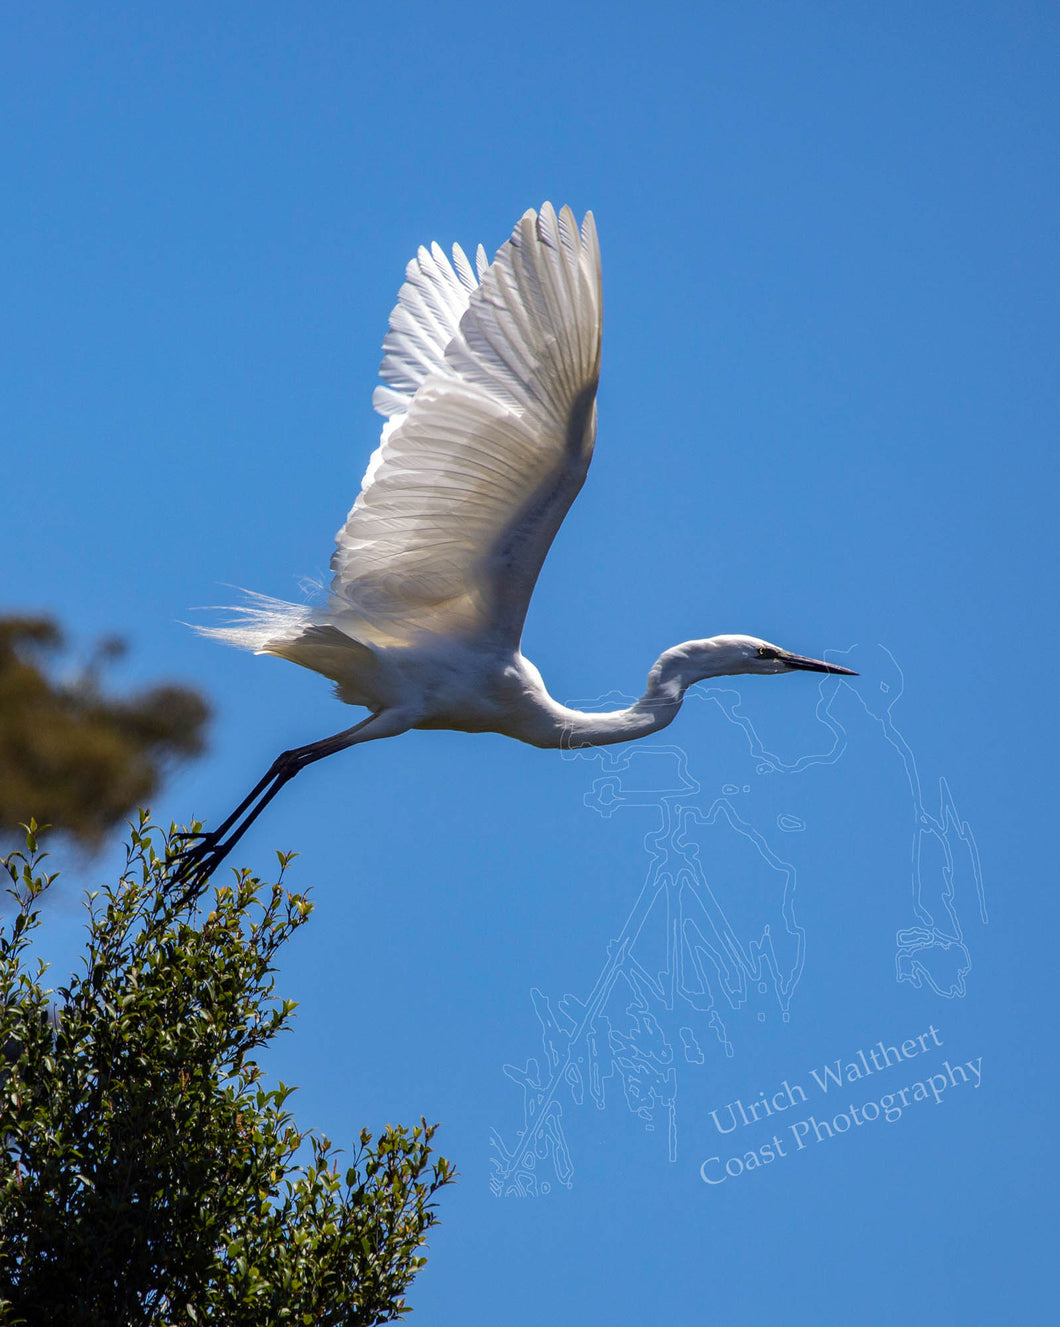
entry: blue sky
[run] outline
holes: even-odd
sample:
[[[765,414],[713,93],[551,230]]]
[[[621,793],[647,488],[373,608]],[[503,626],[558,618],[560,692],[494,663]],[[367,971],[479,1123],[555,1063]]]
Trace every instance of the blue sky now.
[[[848,650],[858,683],[744,678],[706,687],[650,749],[567,760],[492,737],[420,732],[344,754],[300,776],[247,836],[238,861],[268,871],[274,847],[300,851],[290,882],[313,889],[318,912],[287,952],[278,985],[301,1009],[269,1068],[299,1086],[298,1117],[342,1141],[388,1120],[442,1119],[441,1145],[462,1173],[413,1294],[417,1323],[449,1323],[950,1323],[1051,1321],[1055,1067],[1054,708],[1057,227],[1057,15],[1050,5],[714,3],[504,9],[480,4],[22,5],[0,17],[6,605],[55,612],[82,643],[115,631],[132,643],[121,682],[173,677],[204,688],[217,708],[210,755],[169,782],[158,818],[221,817],[280,751],[346,727],[352,718],[312,674],[201,642],[180,623],[240,585],[293,598],[303,577],[321,577],[381,423],[369,405],[387,316],[414,246],[430,239],[497,248],[524,209],[547,199],[596,212],[604,259],[605,333],[597,459],[540,580],[523,646],[564,701],[636,693],[659,650],[684,638],[747,631],[806,654]],[[826,1095],[813,1076],[883,1042],[895,1059]],[[785,1080],[807,1099],[723,1133],[731,1103],[773,1100]],[[107,868],[74,864],[52,921],[57,946],[76,920],[75,890]],[[787,1154],[710,1185],[730,1156],[761,1155],[776,1132]],[[863,1107],[906,1089],[902,1118],[867,1121]]]

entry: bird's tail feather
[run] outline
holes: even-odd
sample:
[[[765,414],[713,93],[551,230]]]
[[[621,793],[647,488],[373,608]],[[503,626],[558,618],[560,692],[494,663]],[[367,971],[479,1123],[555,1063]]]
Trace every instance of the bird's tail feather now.
[[[373,687],[378,677],[378,659],[371,648],[325,620],[321,612],[307,605],[298,605],[246,590],[246,603],[226,607],[222,610],[236,614],[236,619],[218,627],[193,626],[200,635],[255,652],[284,658],[327,677],[336,684],[336,693],[345,703],[373,706]]]
[[[219,610],[235,615],[233,619],[219,626],[190,625],[200,635],[258,653],[283,653],[283,645],[298,639],[316,618],[311,607],[291,603],[252,591],[243,591],[247,600],[242,604],[222,606]]]

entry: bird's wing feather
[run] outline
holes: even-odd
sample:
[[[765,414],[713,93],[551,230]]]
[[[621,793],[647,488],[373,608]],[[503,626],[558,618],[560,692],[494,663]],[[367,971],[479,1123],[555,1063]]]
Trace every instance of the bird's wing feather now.
[[[529,210],[488,267],[479,249],[477,285],[464,254],[456,248],[452,267],[437,246],[411,263],[391,321],[375,404],[389,418],[346,523],[338,533],[330,605],[335,623],[373,644],[406,643],[433,634],[517,646],[535,581],[552,540],[586,475],[595,433],[595,394],[599,371],[601,320],[599,251],[591,213],[579,230],[569,208],[557,214],[545,203],[539,215]]]

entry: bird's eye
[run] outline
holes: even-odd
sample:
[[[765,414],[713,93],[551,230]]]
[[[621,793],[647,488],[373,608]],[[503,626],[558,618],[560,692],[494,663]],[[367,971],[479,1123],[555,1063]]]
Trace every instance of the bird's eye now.
[[[767,659],[771,657],[772,652],[765,646],[759,646],[757,652],[757,656],[761,659]]]

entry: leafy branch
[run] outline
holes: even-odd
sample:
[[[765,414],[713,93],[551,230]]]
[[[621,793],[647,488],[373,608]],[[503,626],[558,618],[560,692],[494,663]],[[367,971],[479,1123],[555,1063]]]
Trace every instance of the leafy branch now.
[[[244,870],[215,891],[210,906],[175,896],[166,864],[168,841],[140,812],[120,880],[89,897],[88,940],[81,971],[54,992],[43,985],[48,965],[31,955],[41,900],[57,876],[45,873],[33,822],[23,849],[2,859],[15,909],[0,929],[0,1322],[75,1326],[290,1323],[366,1327],[407,1313],[404,1294],[425,1259],[420,1251],[436,1218],[435,1194],[453,1179],[453,1169],[431,1147],[437,1125],[387,1126],[376,1140],[364,1129],[345,1170],[330,1139],[299,1128],[288,1108],[291,1087],[267,1087],[256,1057],[278,1032],[290,1025],[294,1004],[273,992],[276,953],[313,911],[307,897],[284,889],[285,856],[276,883],[267,886]]]

